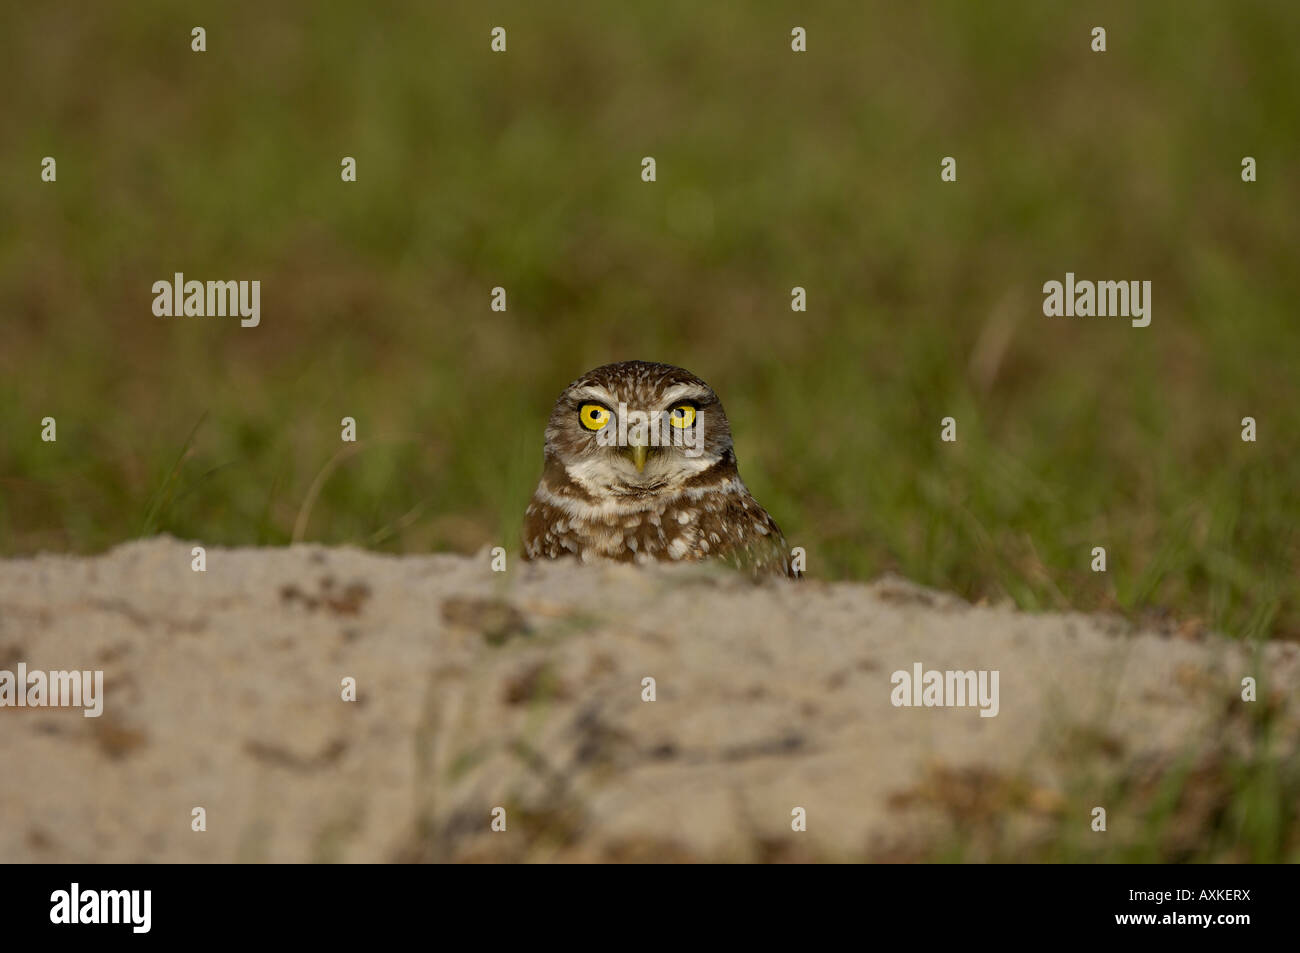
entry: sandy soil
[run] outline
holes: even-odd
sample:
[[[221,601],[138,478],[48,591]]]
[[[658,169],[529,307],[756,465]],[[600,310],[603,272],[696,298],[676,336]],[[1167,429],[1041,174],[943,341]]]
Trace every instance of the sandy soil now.
[[[1249,647],[1210,634],[1137,632],[1116,619],[978,607],[891,577],[870,584],[752,583],[700,567],[633,568],[512,565],[507,573],[492,573],[489,556],[388,557],[347,549],[208,549],[206,573],[191,571],[191,544],[159,537],[91,558],[52,556],[0,561],[0,670],[102,669],[104,714],[86,719],[80,710],[0,707],[0,861],[214,861],[914,859],[960,837],[971,856],[1014,856],[1061,837],[1139,837],[1142,818],[1115,794],[1162,776],[1181,754],[1200,766],[1247,747],[1252,705],[1269,709],[1280,741],[1295,750],[1300,714],[1279,687],[1296,684],[1300,653],[1291,643]],[[904,707],[891,704],[891,674],[920,662],[925,669],[998,671],[998,714],[983,718],[975,707]],[[1093,805],[1108,808],[1108,833],[1090,830]],[[1260,701],[1240,700],[1245,676],[1260,678]],[[356,702],[341,698],[344,678],[356,679]],[[206,831],[191,830],[195,807],[206,811]],[[505,809],[505,831],[490,829],[496,807]],[[804,810],[806,830],[791,829],[796,807]],[[655,701],[643,700],[645,678],[654,678]]]

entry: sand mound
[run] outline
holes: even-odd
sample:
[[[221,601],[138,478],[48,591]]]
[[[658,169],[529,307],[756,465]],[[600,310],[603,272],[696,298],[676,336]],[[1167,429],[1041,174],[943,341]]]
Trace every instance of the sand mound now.
[[[388,556],[326,548],[207,550],[205,573],[191,571],[191,544],[159,537],[91,558],[51,556],[0,561],[0,670],[103,670],[103,715],[91,719],[74,709],[0,707],[0,861],[278,861],[712,859],[906,859],[930,855],[957,836],[969,856],[1025,856],[1043,845],[1140,836],[1135,794],[1183,763],[1202,773],[1251,748],[1256,713],[1266,712],[1278,743],[1295,750],[1300,717],[1278,688],[1296,684],[1300,654],[1292,644],[1249,647],[1210,635],[1182,638],[1137,631],[1114,619],[981,608],[891,577],[869,584],[751,583],[697,567],[635,568],[515,565],[493,574],[489,558]],[[980,707],[896,707],[891,674],[923,670],[998,672],[997,716],[981,717]],[[1108,809],[1108,833],[1090,830],[1092,806]],[[1259,701],[1241,701],[1245,676],[1259,678]],[[1188,818],[1183,837],[1196,838],[1203,811]],[[344,678],[356,679],[356,702],[342,699]],[[195,807],[206,812],[206,831],[191,830]],[[505,809],[505,831],[490,829],[497,807]],[[791,829],[801,807],[807,830]]]

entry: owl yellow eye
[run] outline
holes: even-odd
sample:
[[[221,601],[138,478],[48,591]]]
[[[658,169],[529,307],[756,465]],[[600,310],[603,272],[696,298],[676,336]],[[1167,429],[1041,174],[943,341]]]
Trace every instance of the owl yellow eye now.
[[[678,405],[671,410],[669,416],[670,423],[675,427],[680,429],[684,429],[693,425],[696,417],[696,408],[690,405]]]
[[[599,431],[609,423],[612,413],[606,408],[596,403],[586,403],[580,409],[579,416],[581,424],[589,431]]]

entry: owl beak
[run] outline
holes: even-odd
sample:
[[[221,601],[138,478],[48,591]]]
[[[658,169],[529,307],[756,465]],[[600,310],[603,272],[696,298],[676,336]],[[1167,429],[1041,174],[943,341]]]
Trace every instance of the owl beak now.
[[[649,449],[646,445],[640,444],[636,444],[629,447],[630,455],[638,473],[642,473],[645,467]]]

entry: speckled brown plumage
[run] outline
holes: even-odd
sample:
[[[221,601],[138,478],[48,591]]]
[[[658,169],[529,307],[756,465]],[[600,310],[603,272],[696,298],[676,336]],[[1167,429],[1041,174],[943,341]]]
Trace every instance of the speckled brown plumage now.
[[[572,383],[558,399],[546,429],[543,473],[524,518],[524,559],[576,558],[588,562],[604,558],[627,562],[724,560],[756,575],[795,575],[784,536],[770,515],[757,503],[741,480],[724,411],[715,393],[700,379],[679,367],[635,361],[600,366]],[[594,433],[578,419],[584,408],[594,405],[609,410],[607,428],[618,428],[623,410],[633,420],[637,411],[670,413],[674,407],[688,406],[693,424],[674,435],[665,418],[660,421],[661,440],[692,438],[697,446],[646,447],[638,465],[635,444],[646,444],[645,433],[628,426],[629,439],[620,445],[602,445],[598,438],[613,439],[613,429]]]

